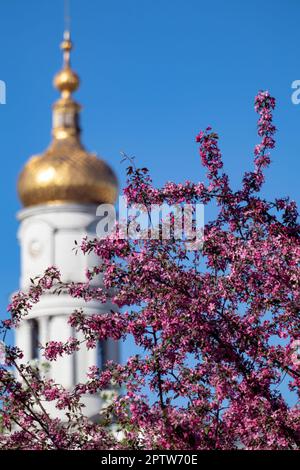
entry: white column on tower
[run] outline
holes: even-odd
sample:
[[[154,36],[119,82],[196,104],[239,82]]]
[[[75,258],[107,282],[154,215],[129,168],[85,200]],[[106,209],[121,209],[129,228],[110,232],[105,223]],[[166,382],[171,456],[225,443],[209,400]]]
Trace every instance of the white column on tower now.
[[[21,274],[20,285],[23,290],[29,289],[30,279],[43,274],[44,270],[52,264],[60,268],[63,282],[86,282],[85,273],[86,269],[90,268],[101,261],[96,256],[84,255],[79,249],[76,255],[74,251],[75,239],[79,244],[83,236],[95,237],[94,228],[96,224],[96,207],[92,205],[70,204],[61,204],[57,206],[38,206],[21,210],[18,215],[20,222],[20,227],[18,235],[21,249]],[[34,338],[30,322],[35,319],[38,323],[38,340],[43,346],[49,341],[66,341],[71,337],[76,337],[82,341],[84,339],[82,334],[74,332],[68,322],[69,316],[77,309],[82,309],[86,315],[108,312],[114,307],[110,304],[106,305],[94,300],[86,302],[82,299],[73,298],[65,293],[58,295],[50,293],[45,293],[38,303],[34,305],[27,317],[17,329],[16,344],[24,351],[26,360],[35,359],[32,355]],[[94,365],[98,365],[97,349],[87,349],[84,342],[78,352],[72,355],[67,355],[50,363],[50,370],[48,376],[70,390],[76,383],[86,381],[88,368]],[[101,399],[97,397],[86,397],[86,412],[88,416],[92,416],[101,410]],[[118,360],[118,342],[108,341],[105,345],[104,353],[106,359]],[[101,285],[103,279],[99,276],[93,285]],[[39,358],[44,361],[43,357]]]

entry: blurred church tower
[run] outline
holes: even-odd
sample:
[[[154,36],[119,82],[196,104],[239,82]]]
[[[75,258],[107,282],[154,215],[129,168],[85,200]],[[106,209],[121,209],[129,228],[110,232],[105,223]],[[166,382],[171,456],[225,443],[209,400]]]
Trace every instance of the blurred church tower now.
[[[81,143],[79,122],[80,106],[72,97],[79,85],[79,78],[71,68],[70,57],[72,46],[68,30],[61,45],[63,53],[63,67],[54,79],[54,85],[60,91],[60,96],[53,106],[52,140],[46,151],[29,159],[21,172],[18,183],[19,196],[24,207],[18,214],[20,225],[18,235],[21,252],[21,266],[20,289],[26,291],[30,284],[30,279],[43,274],[44,270],[51,265],[59,268],[64,282],[86,282],[85,271],[100,262],[95,255],[84,256],[80,251],[76,256],[73,250],[75,239],[79,242],[85,236],[95,238],[96,216],[96,207],[102,203],[115,203],[118,191],[118,183],[115,175],[109,166],[95,155],[87,152]],[[16,345],[24,351],[24,361],[40,358],[39,344],[45,345],[47,341],[64,341],[75,334],[68,322],[69,315],[76,309],[82,309],[88,315],[109,311],[111,307],[102,304],[98,301],[85,302],[62,293],[59,297],[50,293],[44,295],[39,303],[35,305],[16,332]],[[49,376],[70,390],[77,382],[86,381],[86,373],[89,366],[96,365],[101,366],[108,359],[119,361],[118,343],[108,341],[97,349],[87,350],[84,344],[77,353],[51,362]],[[85,414],[90,417],[96,417],[101,407],[101,398],[96,396],[88,396],[85,400]],[[101,278],[93,283],[101,287]]]

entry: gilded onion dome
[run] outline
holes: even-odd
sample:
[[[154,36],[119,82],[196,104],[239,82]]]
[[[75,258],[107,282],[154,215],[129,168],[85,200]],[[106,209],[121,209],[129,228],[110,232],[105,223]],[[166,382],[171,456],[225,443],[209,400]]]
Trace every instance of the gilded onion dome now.
[[[65,32],[64,39],[61,45],[64,57],[63,69],[54,77],[54,85],[60,92],[62,96],[53,104],[53,112],[52,141],[44,153],[32,157],[25,165],[19,177],[18,190],[21,201],[25,207],[41,204],[53,204],[69,202],[90,203],[114,203],[117,197],[118,187],[117,179],[111,168],[94,154],[87,152],[81,143],[79,121],[80,105],[73,100],[72,94],[79,87],[79,78],[70,65],[70,53],[72,46],[69,32]]]

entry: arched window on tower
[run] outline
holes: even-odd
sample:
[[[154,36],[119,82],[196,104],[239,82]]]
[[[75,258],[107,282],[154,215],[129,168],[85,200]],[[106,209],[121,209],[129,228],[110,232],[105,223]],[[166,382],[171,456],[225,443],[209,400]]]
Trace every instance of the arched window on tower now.
[[[100,370],[104,370],[107,359],[107,341],[103,340],[101,341],[99,341],[97,345],[97,368],[98,366]]]
[[[38,359],[39,357],[39,324],[38,320],[34,319],[30,319],[32,320],[29,320],[30,324],[31,345],[31,359]]]

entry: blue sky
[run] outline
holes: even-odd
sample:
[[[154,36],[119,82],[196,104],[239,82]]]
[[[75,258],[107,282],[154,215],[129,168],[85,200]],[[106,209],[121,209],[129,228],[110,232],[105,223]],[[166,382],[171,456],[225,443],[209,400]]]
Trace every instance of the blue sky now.
[[[300,3],[296,0],[253,0],[249,1],[227,0],[126,0],[72,0],[72,35],[76,45],[71,62],[83,81],[76,99],[83,104],[82,122],[84,142],[89,150],[96,151],[113,166],[123,187],[125,180],[125,168],[120,163],[120,151],[136,156],[137,162],[150,168],[156,184],[161,185],[167,180],[182,181],[186,179],[197,181],[204,178],[194,138],[199,129],[211,125],[219,134],[226,169],[236,187],[245,170],[251,166],[253,148],[256,142],[256,117],[253,107],[254,96],[259,89],[267,89],[278,99],[274,122],[278,127],[277,144],[264,193],[269,197],[288,195],[299,202],[300,141],[299,137],[300,107],[291,103],[291,83],[300,77],[300,61],[298,52]],[[52,86],[52,78],[61,66],[60,44],[63,28],[63,0],[0,0],[0,79],[7,83],[7,105],[0,105],[1,211],[1,277],[0,300],[1,313],[5,311],[9,294],[18,287],[19,255],[16,237],[17,225],[15,214],[20,207],[16,192],[17,175],[29,156],[45,149],[50,139],[51,105],[58,95]]]

